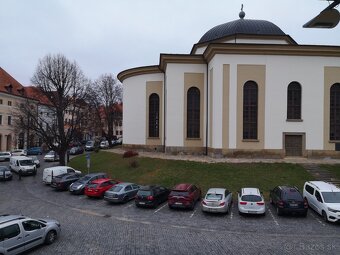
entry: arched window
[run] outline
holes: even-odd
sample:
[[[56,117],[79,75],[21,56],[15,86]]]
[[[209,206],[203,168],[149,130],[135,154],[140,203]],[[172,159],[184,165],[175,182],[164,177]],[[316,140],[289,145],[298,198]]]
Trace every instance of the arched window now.
[[[291,82],[288,86],[287,97],[287,119],[290,120],[300,120],[301,118],[301,86],[299,83],[295,82]]]
[[[187,138],[200,138],[200,92],[198,88],[196,87],[190,87],[187,93]]]
[[[247,81],[244,86],[243,91],[243,139],[257,139],[258,113],[258,88],[257,84],[253,81]]]
[[[159,137],[159,96],[155,93],[154,93],[149,96],[149,137]]]
[[[340,83],[336,83],[331,86],[330,91],[330,140],[340,140]]]

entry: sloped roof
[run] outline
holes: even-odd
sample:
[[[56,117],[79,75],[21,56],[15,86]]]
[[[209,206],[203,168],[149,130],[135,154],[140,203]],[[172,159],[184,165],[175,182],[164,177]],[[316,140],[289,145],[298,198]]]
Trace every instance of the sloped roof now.
[[[17,96],[24,97],[25,95],[25,87],[22,85],[9,74],[2,68],[0,66],[0,92],[1,92]]]
[[[47,105],[52,105],[50,101],[47,96],[43,94],[39,88],[34,86],[27,86],[26,88],[25,86],[26,96],[33,99],[34,99],[38,101],[42,104]]]

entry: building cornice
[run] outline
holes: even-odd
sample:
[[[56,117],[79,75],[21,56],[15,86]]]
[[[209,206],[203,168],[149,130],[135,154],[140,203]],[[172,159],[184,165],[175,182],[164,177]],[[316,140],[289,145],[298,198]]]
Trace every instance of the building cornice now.
[[[166,65],[170,63],[185,64],[206,64],[205,59],[204,61],[203,55],[199,55],[181,54],[160,54],[160,61],[159,68],[165,73]]]
[[[128,69],[121,72],[117,75],[117,78],[122,82],[126,79],[134,76],[146,74],[162,73],[162,69],[161,71],[158,65],[154,65],[152,66],[145,66]]]

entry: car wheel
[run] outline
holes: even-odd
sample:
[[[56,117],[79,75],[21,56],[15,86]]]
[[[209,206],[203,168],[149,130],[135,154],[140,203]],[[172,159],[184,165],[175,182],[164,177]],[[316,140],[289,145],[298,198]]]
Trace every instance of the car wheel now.
[[[51,244],[56,240],[57,236],[56,232],[52,230],[48,232],[45,239],[45,243],[47,244]]]
[[[328,218],[326,212],[324,211],[322,211],[322,216],[325,222],[328,222]]]
[[[304,217],[307,217],[307,212],[305,212],[301,215]]]
[[[190,210],[194,210],[195,204],[194,200],[190,206]]]
[[[129,202],[128,201],[128,197],[126,195],[123,199],[123,203]]]
[[[239,210],[239,215],[242,216],[244,214],[240,211]]]
[[[169,209],[173,209],[173,208],[169,203],[168,205]]]
[[[282,214],[282,212],[280,208],[276,207],[276,211],[278,216],[281,216]]]

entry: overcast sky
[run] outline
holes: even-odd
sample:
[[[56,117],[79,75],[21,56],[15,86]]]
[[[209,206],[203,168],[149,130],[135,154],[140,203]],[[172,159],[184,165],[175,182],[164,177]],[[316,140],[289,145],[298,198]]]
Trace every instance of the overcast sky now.
[[[50,53],[62,53],[70,60],[74,60],[79,64],[85,75],[94,80],[103,73],[112,73],[116,75],[121,71],[138,66],[152,65],[159,64],[159,53],[189,54],[193,44],[198,42],[202,35],[211,28],[217,25],[238,19],[238,15],[243,2],[246,18],[267,20],[273,22],[300,44],[325,45],[340,45],[340,23],[335,29],[306,29],[301,26],[317,15],[328,5],[328,1],[312,0],[283,0],[279,1],[271,0],[0,0],[0,66],[8,72],[23,85],[29,85],[39,59]]]

